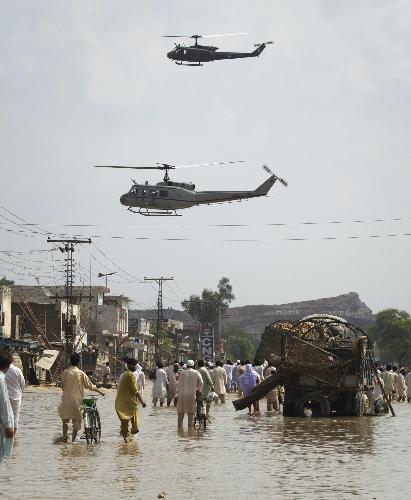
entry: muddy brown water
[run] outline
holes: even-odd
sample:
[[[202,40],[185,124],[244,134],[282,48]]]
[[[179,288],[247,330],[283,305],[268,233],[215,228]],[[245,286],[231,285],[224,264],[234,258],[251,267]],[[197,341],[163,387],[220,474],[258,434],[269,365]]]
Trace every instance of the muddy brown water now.
[[[155,499],[161,491],[166,492],[166,499],[248,499],[252,498],[311,499],[407,499],[411,497],[411,405],[404,403],[394,405],[398,416],[326,419],[296,419],[273,415],[247,416],[245,412],[235,413],[230,400],[224,405],[214,405],[212,409],[213,420],[207,431],[177,432],[175,408],[147,408],[142,410],[141,431],[133,444],[124,444],[119,437],[119,424],[114,411],[115,391],[110,391],[104,399],[99,398],[98,404],[102,418],[103,437],[99,445],[87,445],[83,439],[74,444],[54,443],[60,433],[60,423],[56,410],[61,395],[55,390],[29,389],[24,395],[22,415],[13,457],[0,466],[0,497],[10,499],[88,498]],[[145,396],[148,401],[150,390],[146,389]]]

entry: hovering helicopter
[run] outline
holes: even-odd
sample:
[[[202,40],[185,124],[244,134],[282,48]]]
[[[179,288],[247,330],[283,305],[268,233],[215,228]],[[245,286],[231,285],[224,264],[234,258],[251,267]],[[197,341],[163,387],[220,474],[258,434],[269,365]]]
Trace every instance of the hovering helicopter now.
[[[262,53],[266,46],[274,43],[271,41],[255,44],[256,49],[251,52],[218,52],[218,47],[202,45],[198,45],[198,39],[225,36],[241,35],[247,33],[236,33],[232,34],[212,35],[193,35],[189,36],[179,35],[165,35],[164,38],[191,38],[195,39],[195,44],[188,47],[184,45],[176,44],[174,49],[167,54],[167,57],[172,60],[178,65],[197,66],[203,66],[203,63],[218,60],[257,57]]]
[[[131,212],[146,216],[181,216],[177,210],[204,204],[221,203],[258,197],[265,196],[277,180],[287,187],[287,182],[274,174],[267,165],[262,165],[266,172],[270,174],[269,178],[254,190],[250,191],[195,191],[195,184],[171,181],[168,172],[177,168],[181,168],[239,163],[242,161],[231,161],[205,164],[176,166],[163,163],[156,163],[156,166],[150,167],[110,166],[95,166],[95,168],[163,170],[165,174],[162,182],[152,185],[147,181],[143,184],[138,184],[134,179],[131,189],[120,197],[120,203],[125,206]],[[138,211],[133,209],[139,207]]]

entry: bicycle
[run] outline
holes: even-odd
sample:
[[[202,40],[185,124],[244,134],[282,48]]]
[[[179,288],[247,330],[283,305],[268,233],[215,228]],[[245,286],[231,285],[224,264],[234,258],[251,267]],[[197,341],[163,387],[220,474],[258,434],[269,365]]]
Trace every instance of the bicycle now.
[[[200,396],[199,395],[196,399],[196,411],[194,419],[194,427],[202,428],[206,429],[207,424],[207,420],[209,423],[210,421],[206,415],[205,408],[204,399]]]
[[[91,395],[87,395],[83,400],[83,412],[84,434],[81,438],[86,440],[87,444],[98,443],[101,441],[101,424],[99,412],[97,408],[97,396]]]

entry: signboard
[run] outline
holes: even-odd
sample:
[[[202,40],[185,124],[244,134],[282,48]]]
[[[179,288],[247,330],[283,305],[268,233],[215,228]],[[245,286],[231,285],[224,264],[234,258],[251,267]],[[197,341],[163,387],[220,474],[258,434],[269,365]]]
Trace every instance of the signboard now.
[[[203,325],[201,333],[201,356],[204,361],[208,361],[213,362],[214,358],[214,331],[213,327],[208,324]]]

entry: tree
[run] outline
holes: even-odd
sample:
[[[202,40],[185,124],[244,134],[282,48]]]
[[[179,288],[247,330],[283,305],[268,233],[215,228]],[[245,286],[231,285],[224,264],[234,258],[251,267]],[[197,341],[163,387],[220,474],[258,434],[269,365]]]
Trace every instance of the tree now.
[[[160,328],[158,337],[159,345],[159,358],[155,361],[161,361],[161,359],[170,359],[173,349],[173,343],[170,337],[170,332],[164,328]],[[150,333],[156,337],[157,331],[157,324],[152,324],[150,328]],[[161,352],[161,357],[160,355]]]
[[[383,359],[387,361],[396,361],[403,364],[411,361],[411,317],[407,312],[395,309],[387,309],[379,312],[376,316],[376,323],[369,330],[369,334],[372,340],[376,341],[379,350]]]
[[[228,278],[224,277],[219,280],[216,291],[208,289],[203,289],[201,296],[197,295],[192,295],[187,299],[182,302],[182,306],[187,313],[201,324],[210,323],[215,324],[218,320],[219,314],[223,315],[227,310],[230,304],[235,298],[232,287]]]
[[[257,347],[255,342],[245,330],[234,326],[230,326],[227,330],[224,331],[224,336],[226,339],[225,351],[226,349],[227,358],[235,360],[244,360],[248,359],[252,360],[255,356],[256,348]]]
[[[4,277],[0,279],[0,286],[12,286],[16,283],[12,280],[9,280],[5,278],[7,277],[2,276]]]

